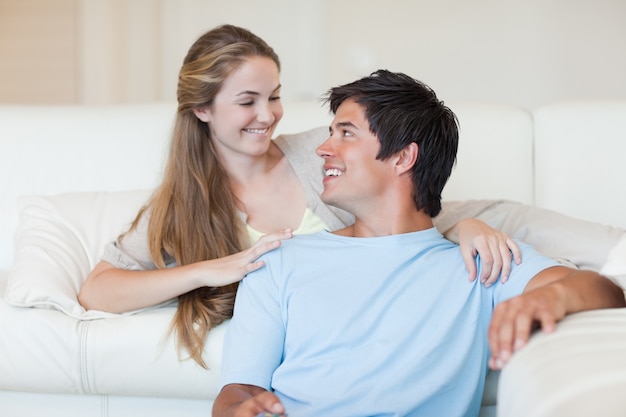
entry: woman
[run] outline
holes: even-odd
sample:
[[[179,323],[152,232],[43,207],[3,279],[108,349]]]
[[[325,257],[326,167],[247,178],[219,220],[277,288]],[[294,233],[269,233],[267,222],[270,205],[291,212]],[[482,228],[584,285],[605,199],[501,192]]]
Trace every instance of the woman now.
[[[262,254],[278,247],[281,239],[288,238],[294,233],[309,233],[326,228],[334,230],[351,224],[352,217],[341,210],[324,205],[311,181],[301,181],[312,168],[304,160],[317,157],[313,151],[325,137],[325,132],[312,131],[294,143],[283,137],[271,140],[273,133],[283,114],[280,98],[280,63],[277,55],[265,42],[245,29],[225,24],[199,37],[189,50],[179,74],[177,114],[170,152],[162,183],[136,217],[129,230],[106,248],[104,256],[89,275],[79,295],[79,301],[85,308],[116,312],[130,311],[156,305],[176,297],[180,303],[171,328],[176,332],[179,349],[184,348],[194,360],[205,367],[202,354],[207,332],[231,316],[237,284],[246,274],[264,265],[256,259]],[[481,277],[482,282],[493,283],[502,269],[504,279],[508,274],[512,253],[519,263],[518,247],[508,237],[476,220],[467,220],[450,234],[458,231],[472,280],[475,275],[474,254],[479,251],[486,267]]]

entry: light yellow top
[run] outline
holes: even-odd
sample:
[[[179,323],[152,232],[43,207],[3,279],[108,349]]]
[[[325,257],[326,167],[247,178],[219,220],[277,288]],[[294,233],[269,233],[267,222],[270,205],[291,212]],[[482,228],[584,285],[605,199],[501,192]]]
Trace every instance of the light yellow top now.
[[[323,230],[327,228],[323,221],[308,208],[306,208],[303,218],[300,224],[297,229],[293,230],[293,234],[308,234],[317,232]],[[250,242],[253,243],[257,241],[260,237],[268,233],[262,233],[256,230],[249,225],[246,224],[247,230],[250,237]]]

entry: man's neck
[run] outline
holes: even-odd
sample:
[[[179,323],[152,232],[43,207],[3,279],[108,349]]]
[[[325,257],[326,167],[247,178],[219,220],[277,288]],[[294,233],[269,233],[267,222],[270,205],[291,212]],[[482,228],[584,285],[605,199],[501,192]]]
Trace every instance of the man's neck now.
[[[350,237],[377,237],[401,234],[415,232],[429,229],[433,227],[432,218],[422,211],[415,211],[411,214],[402,216],[372,216],[370,219],[356,216],[354,224],[345,228],[332,232],[338,235]]]

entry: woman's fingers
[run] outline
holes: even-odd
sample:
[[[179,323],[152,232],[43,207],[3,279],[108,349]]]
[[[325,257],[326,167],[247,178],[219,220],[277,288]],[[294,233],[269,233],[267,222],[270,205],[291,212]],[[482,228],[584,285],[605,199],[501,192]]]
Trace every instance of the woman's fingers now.
[[[282,230],[284,231],[264,235],[248,250],[249,252],[250,261],[252,261],[264,254],[279,247],[282,240],[291,238],[293,234],[291,229]]]

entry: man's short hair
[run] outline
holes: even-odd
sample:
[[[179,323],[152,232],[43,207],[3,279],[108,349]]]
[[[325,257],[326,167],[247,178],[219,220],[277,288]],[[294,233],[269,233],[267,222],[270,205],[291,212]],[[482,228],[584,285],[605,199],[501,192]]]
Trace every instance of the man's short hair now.
[[[381,147],[376,158],[383,160],[396,154],[414,141],[418,146],[418,159],[412,170],[412,178],[414,186],[413,196],[417,210],[423,210],[432,217],[438,215],[441,209],[441,193],[455,163],[458,144],[458,121],[454,113],[438,99],[434,91],[425,84],[402,73],[394,73],[387,70],[378,70],[370,75],[348,84],[332,88],[328,92],[325,99],[334,115],[344,101],[351,100],[362,106],[369,124],[371,133],[377,136]]]

